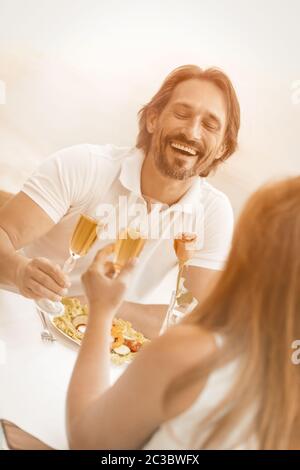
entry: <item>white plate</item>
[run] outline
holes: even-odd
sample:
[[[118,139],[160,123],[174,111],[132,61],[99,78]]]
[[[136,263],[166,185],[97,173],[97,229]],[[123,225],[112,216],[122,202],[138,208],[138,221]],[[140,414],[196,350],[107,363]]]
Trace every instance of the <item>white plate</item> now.
[[[55,317],[51,316],[48,317],[48,318],[53,328],[63,336],[80,346],[81,344],[81,340],[73,338],[66,333],[64,332],[55,325],[54,320]]]

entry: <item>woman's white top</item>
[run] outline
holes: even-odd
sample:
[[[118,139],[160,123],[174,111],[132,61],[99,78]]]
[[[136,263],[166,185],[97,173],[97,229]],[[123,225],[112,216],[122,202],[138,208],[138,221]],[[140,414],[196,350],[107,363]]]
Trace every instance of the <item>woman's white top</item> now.
[[[148,450],[152,449],[161,450],[193,449],[193,440],[194,434],[201,423],[216,406],[223,400],[234,384],[238,362],[236,360],[227,364],[222,368],[218,369],[211,374],[208,379],[206,385],[192,405],[185,411],[176,417],[164,423],[160,427],[152,436],[143,448]],[[219,447],[219,449],[253,449],[257,448],[256,438],[252,437],[246,442],[240,442],[240,437],[250,424],[253,410],[249,410],[236,428],[226,438]],[[209,423],[206,427],[201,436],[196,433],[197,441],[194,445],[199,447],[213,428],[213,423]],[[223,340],[216,335],[216,341],[219,346]]]

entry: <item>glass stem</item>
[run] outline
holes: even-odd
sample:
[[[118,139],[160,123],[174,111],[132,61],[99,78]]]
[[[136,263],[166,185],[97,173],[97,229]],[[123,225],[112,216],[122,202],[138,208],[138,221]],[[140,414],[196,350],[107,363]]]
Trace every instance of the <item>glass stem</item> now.
[[[177,298],[180,292],[179,293],[180,282],[183,272],[183,271],[185,264],[184,262],[180,261],[179,264],[179,268],[177,277],[176,288],[176,298]]]
[[[72,255],[70,255],[68,259],[65,262],[62,269],[64,273],[70,273],[73,269],[76,263],[76,258]]]

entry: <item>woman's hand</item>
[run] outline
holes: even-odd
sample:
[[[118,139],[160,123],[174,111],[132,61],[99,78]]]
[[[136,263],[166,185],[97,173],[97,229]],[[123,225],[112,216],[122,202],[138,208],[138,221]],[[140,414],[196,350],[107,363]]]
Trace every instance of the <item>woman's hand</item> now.
[[[90,306],[95,304],[105,312],[111,312],[116,310],[122,302],[132,276],[133,269],[137,261],[136,258],[125,265],[120,274],[116,278],[113,265],[107,258],[113,253],[114,248],[114,244],[110,244],[98,251],[98,252],[89,268],[81,277],[85,292]],[[90,307],[90,313],[92,310]]]

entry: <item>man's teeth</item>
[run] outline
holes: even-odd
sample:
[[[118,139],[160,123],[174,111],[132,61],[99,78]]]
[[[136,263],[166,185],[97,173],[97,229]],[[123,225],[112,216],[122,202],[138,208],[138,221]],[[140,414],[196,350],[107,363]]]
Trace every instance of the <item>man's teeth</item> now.
[[[172,142],[171,145],[172,147],[176,149],[181,150],[190,154],[191,155],[196,156],[197,152],[192,148],[191,147],[176,143]]]

